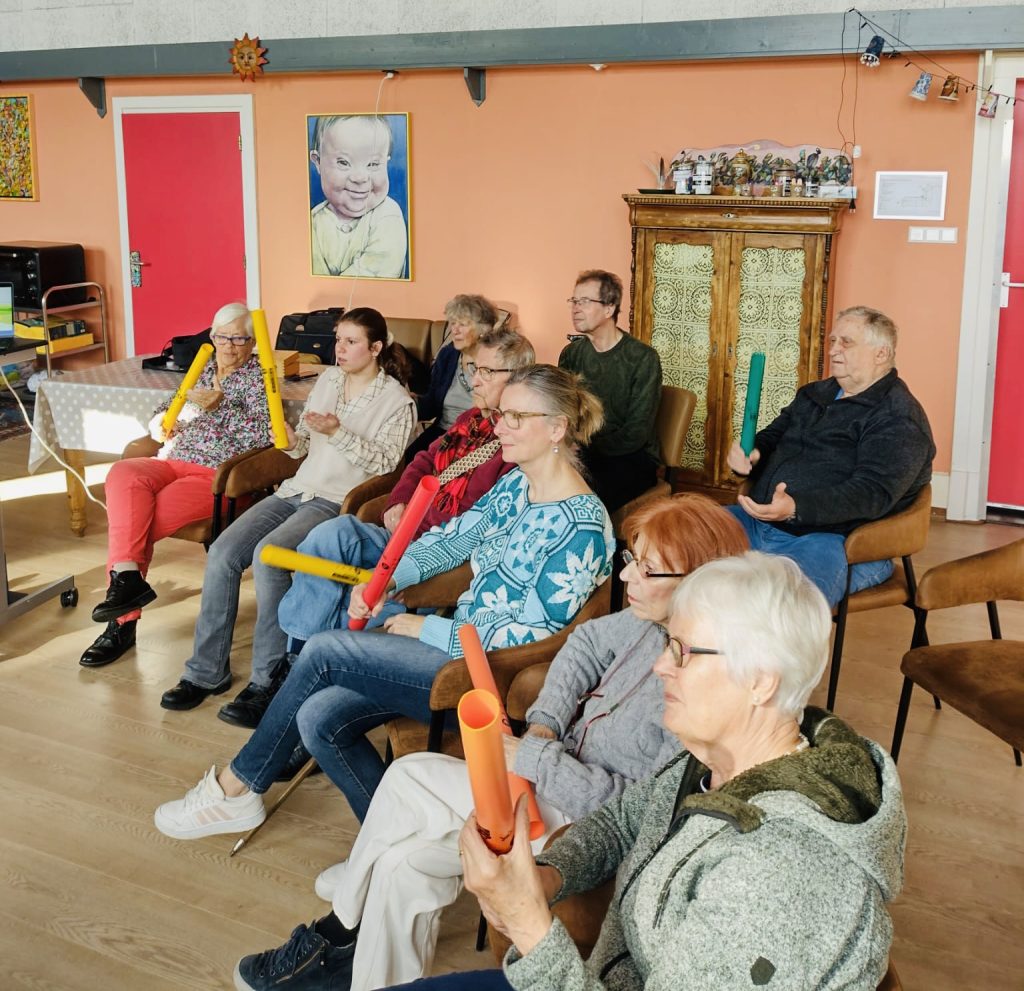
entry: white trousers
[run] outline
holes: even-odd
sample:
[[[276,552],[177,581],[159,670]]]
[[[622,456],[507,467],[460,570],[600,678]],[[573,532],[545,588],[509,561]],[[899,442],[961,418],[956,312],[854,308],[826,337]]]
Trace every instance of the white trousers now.
[[[332,910],[346,927],[360,926],[353,963],[352,991],[366,991],[408,983],[428,974],[432,962],[443,908],[455,901],[463,887],[457,837],[474,806],[465,761],[429,752],[405,756],[390,766],[374,794],[366,816],[337,885]],[[570,820],[548,803],[537,800],[547,831],[531,845],[539,853],[549,834]]]

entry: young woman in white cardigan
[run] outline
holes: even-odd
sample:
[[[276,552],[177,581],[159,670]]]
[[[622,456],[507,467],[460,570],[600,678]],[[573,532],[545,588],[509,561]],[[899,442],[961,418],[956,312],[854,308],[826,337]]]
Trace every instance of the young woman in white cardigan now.
[[[322,373],[312,389],[296,431],[289,429],[289,456],[306,457],[295,476],[282,484],[275,494],[254,505],[221,534],[210,547],[192,656],[178,685],[163,694],[161,706],[177,710],[192,709],[210,695],[224,693],[231,685],[230,652],[242,573],[252,564],[256,588],[258,613],[254,631],[251,681],[235,700],[222,708],[219,717],[237,725],[254,728],[271,700],[285,668],[287,638],[278,625],[278,604],[290,585],[290,573],[261,564],[258,557],[265,543],[294,549],[314,526],[337,515],[348,491],[369,478],[391,471],[399,464],[416,424],[416,406],[405,387],[407,377],[402,355],[389,340],[386,322],[377,310],[360,307],[343,314],[336,326],[336,365]]]

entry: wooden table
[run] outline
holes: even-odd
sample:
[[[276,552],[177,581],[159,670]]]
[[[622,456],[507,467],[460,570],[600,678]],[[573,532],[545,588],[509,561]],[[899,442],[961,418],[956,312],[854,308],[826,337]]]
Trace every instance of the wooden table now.
[[[120,455],[129,442],[148,434],[148,425],[156,407],[171,396],[181,382],[181,373],[141,369],[142,357],[133,357],[83,370],[59,374],[42,382],[36,398],[33,422],[36,431],[31,440],[28,465],[29,472],[35,472],[51,459],[39,436],[54,450],[60,451],[68,466],[84,478],[84,457],[86,452]],[[294,427],[317,374],[324,366],[304,365],[299,368],[305,379],[281,383],[285,417]],[[70,527],[77,536],[84,535],[86,528],[86,494],[75,473],[65,470]]]

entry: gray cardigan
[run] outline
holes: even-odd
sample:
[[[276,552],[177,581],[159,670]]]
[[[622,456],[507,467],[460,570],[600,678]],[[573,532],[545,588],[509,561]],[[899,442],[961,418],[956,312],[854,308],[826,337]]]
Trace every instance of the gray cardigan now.
[[[687,753],[574,826],[537,860],[558,867],[564,880],[558,897],[589,890],[616,875],[615,894],[592,956],[584,963],[562,924],[556,919],[544,939],[522,958],[513,947],[505,959],[506,976],[517,991],[698,991],[723,991],[766,986],[772,991],[873,991],[885,972],[893,928],[885,906],[902,888],[906,820],[895,765],[884,751],[823,710],[808,709],[803,728],[813,747],[750,769],[713,792],[702,793],[697,783],[705,769]]]
[[[651,668],[666,644],[664,634],[656,624],[639,619],[628,610],[586,622],[571,634],[554,659],[537,700],[527,712],[527,722],[547,726],[559,736],[556,741],[528,735],[520,740],[513,771],[536,784],[537,795],[574,819],[585,815],[621,793],[630,782],[646,777],[679,752],[679,740],[662,726],[663,694],[661,682]],[[596,690],[604,697],[587,699],[580,719],[569,729],[581,695]],[[588,721],[602,713],[608,713],[590,724],[578,759],[575,755]]]

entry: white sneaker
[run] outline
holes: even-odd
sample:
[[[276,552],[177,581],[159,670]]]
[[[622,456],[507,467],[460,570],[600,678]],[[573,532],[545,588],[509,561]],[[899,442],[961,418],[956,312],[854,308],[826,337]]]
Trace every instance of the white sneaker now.
[[[315,881],[315,893],[321,899],[329,903],[333,902],[335,891],[343,876],[347,865],[347,861],[343,861],[328,868],[319,874]]]
[[[224,833],[245,832],[263,822],[266,817],[262,796],[251,791],[234,798],[227,797],[217,780],[217,769],[214,765],[193,789],[186,793],[183,799],[166,803],[157,808],[154,815],[154,824],[159,831],[172,838],[186,840]]]

